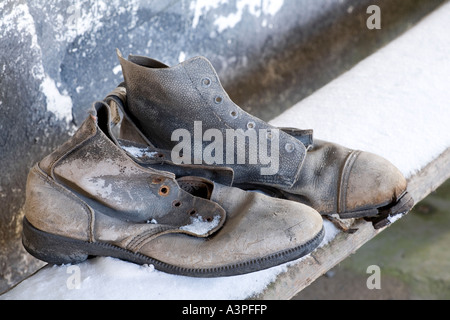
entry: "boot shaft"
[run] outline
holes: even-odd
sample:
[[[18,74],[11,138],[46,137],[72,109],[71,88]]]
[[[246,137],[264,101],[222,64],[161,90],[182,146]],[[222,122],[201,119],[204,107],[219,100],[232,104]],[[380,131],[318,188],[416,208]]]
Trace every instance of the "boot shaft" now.
[[[193,58],[173,67],[169,67],[152,59],[131,55],[127,61],[119,54],[125,82],[127,100],[124,104],[124,111],[155,148],[172,150],[172,161],[177,161],[178,156],[182,158],[181,163],[192,160],[192,164],[203,164],[231,167],[235,173],[235,183],[245,182],[291,186],[297,181],[306,152],[306,148],[299,140],[247,113],[233,102],[223,88],[215,71],[209,61],[202,57]]]

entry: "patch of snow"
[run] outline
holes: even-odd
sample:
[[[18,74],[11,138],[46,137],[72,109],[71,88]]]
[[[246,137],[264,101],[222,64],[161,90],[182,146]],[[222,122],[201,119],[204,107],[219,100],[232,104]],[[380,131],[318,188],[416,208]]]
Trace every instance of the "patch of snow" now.
[[[325,233],[324,239],[323,240],[319,246],[320,247],[322,247],[326,245],[332,241],[336,236],[336,235],[340,233],[340,231],[333,223],[328,220],[324,219],[323,222]]]
[[[221,5],[227,2],[226,0],[196,0],[191,2],[190,6],[190,10],[194,12],[194,15],[192,24],[192,28],[196,28],[202,15],[211,10],[217,8]]]
[[[202,235],[206,234],[211,230],[215,228],[219,225],[220,220],[220,216],[216,215],[211,221],[208,221],[204,219],[200,216],[196,217],[190,217],[191,223],[187,225],[180,227],[181,230],[187,231],[193,233],[193,234]]]
[[[284,3],[284,0],[264,0],[266,1],[262,1],[261,4],[262,8],[261,9],[263,14],[273,16],[278,13],[278,12],[282,7]]]
[[[27,4],[19,4],[13,6],[11,12],[3,16],[0,20],[0,35],[4,36],[11,31],[15,31],[22,35],[22,37],[27,36],[31,36],[31,44],[30,49],[40,49],[38,44],[37,37],[34,20],[29,11],[29,8]]]
[[[181,51],[178,58],[178,62],[182,63],[181,62],[185,61],[186,58],[186,54],[182,51]]]
[[[216,26],[219,33],[229,28],[232,28],[238,24],[242,19],[245,9],[250,14],[256,17],[260,17],[262,15],[268,15],[273,16],[280,10],[284,3],[284,0],[238,0],[236,3],[236,11],[227,15],[221,15],[214,12],[216,18],[214,24]],[[190,10],[194,12],[194,15],[192,24],[192,28],[196,28],[199,22],[201,16],[212,10],[216,9],[223,5],[227,5],[229,3],[224,0],[199,0],[195,1],[191,1]]]
[[[107,257],[102,257],[89,260],[74,266],[79,268],[75,273],[71,270],[72,265],[54,266],[47,266],[0,297],[0,299],[11,300],[15,299],[64,300],[74,299],[79,300],[99,299],[148,300],[203,300],[207,299],[230,300],[240,300],[259,293],[268,285],[275,280],[278,274],[287,270],[286,265],[248,274],[229,277],[205,278],[195,278],[170,274],[158,271],[147,265],[143,266]],[[78,290],[68,284],[75,280],[79,280]],[[77,275],[79,279],[74,279]]]
[[[130,154],[135,157],[139,158],[143,157],[147,157],[151,158],[157,155],[159,153],[157,152],[149,152],[147,148],[140,148],[132,146],[122,146],[122,150],[123,149]]]
[[[217,31],[220,33],[229,28],[232,28],[243,19],[242,18],[243,11],[239,11],[235,13],[232,13],[227,16],[226,17],[222,16],[216,19],[214,23],[217,27]]]
[[[51,112],[56,116],[58,120],[63,120],[69,123],[72,121],[72,109],[73,105],[71,97],[67,95],[64,91],[63,94],[60,93],[56,85],[54,80],[47,75],[46,74],[40,86],[40,90],[45,94],[46,98],[47,105],[47,110]]]
[[[262,15],[269,15],[273,16],[280,10],[284,3],[284,1],[274,0],[239,0],[236,4],[236,12],[232,13],[227,16],[221,16],[216,19],[214,23],[217,27],[217,31],[220,33],[229,28],[232,28],[238,24],[242,19],[245,9],[252,15],[256,17],[260,17]]]
[[[87,0],[78,0],[73,4],[68,6],[65,13],[66,19],[61,15],[59,15],[55,22],[56,26],[55,30],[58,32],[55,36],[56,41],[72,42],[79,36],[89,32],[98,32],[104,25],[102,21],[105,19],[111,18],[115,15],[126,14],[132,18],[127,27],[131,29],[135,27],[137,23],[137,12],[139,8],[139,0],[132,0],[125,3],[118,0],[108,1],[98,0],[94,2]]]
[[[405,215],[403,214],[398,214],[394,216],[390,216],[387,218],[388,220],[391,224],[402,218]]]
[[[112,184],[107,184],[109,185],[105,186],[105,180],[100,178],[88,178],[84,180],[86,180],[86,184],[85,185],[87,190],[91,192],[91,193],[103,198],[106,199],[112,194]],[[117,201],[121,199],[115,199]]]
[[[112,71],[113,71],[114,74],[117,75],[122,71],[121,65],[120,64],[116,66],[115,66]]]
[[[20,41],[25,41],[30,37],[30,49],[33,54],[39,58],[38,63],[31,67],[31,73],[35,79],[41,81],[40,89],[46,97],[47,110],[53,113],[58,120],[65,121],[69,130],[72,119],[72,100],[66,92],[61,93],[57,87],[55,82],[50,76],[46,74],[42,62],[42,51],[39,45],[33,17],[30,13],[29,8],[27,4],[19,4],[13,6],[11,12],[7,14],[0,19],[0,36],[5,36],[9,32],[17,32],[23,40]]]

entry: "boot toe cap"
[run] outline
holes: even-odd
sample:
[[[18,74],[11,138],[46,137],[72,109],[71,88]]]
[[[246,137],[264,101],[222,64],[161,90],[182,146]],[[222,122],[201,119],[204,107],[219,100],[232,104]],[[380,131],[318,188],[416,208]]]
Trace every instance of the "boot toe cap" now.
[[[349,171],[347,179],[343,179],[346,186],[342,184],[341,197],[341,211],[351,211],[376,208],[388,205],[393,202],[397,201],[406,190],[407,186],[406,180],[401,172],[390,162],[384,158],[368,152],[359,152]],[[343,175],[345,178],[345,171]]]

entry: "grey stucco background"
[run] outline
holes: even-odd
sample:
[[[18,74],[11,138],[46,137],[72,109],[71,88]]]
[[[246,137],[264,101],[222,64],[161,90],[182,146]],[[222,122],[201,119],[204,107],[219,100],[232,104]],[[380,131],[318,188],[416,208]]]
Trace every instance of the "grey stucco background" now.
[[[27,175],[30,167],[68,138],[83,121],[92,102],[102,98],[123,80],[114,49],[119,48],[125,56],[131,53],[150,56],[170,65],[197,55],[202,55],[210,59],[232,99],[246,110],[265,120],[269,120],[322,86],[397,36],[445,1],[441,0],[219,0],[212,1],[196,0],[145,1],[141,0],[122,1],[52,0],[26,1],[4,0],[0,5],[0,160],[2,166],[0,178],[0,292],[4,291],[40,267],[42,263],[26,253],[21,244],[20,236]],[[367,7],[372,4],[380,6],[382,14],[382,30],[368,30],[366,26]]]

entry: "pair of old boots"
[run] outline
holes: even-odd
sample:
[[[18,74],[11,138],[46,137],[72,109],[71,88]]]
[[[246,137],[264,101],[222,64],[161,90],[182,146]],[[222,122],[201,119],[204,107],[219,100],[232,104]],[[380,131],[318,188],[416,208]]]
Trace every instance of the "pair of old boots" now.
[[[110,256],[141,264],[153,264],[157,269],[171,273],[203,277],[236,275],[264,269],[302,257],[317,248],[324,236],[322,215],[338,214],[340,218],[365,218],[372,221],[377,228],[387,225],[392,216],[406,212],[412,207],[412,200],[406,192],[406,181],[400,172],[389,162],[375,155],[312,139],[312,131],[289,128],[276,128],[245,112],[230,100],[211,64],[203,57],[193,58],[171,68],[147,57],[131,56],[126,60],[118,53],[125,81],[103,100],[95,103],[86,120],[69,140],[33,167],[28,176],[23,234],[23,244],[32,255],[49,263],[60,264],[82,262],[90,256]]]

